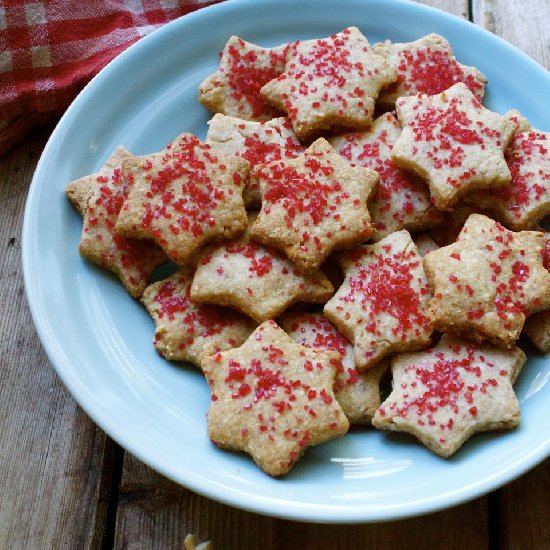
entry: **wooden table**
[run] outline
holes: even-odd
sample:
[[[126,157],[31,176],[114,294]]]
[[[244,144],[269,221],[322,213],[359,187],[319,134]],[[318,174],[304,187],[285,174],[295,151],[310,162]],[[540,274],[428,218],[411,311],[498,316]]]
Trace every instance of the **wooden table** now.
[[[418,518],[391,523],[347,526],[310,525],[264,517],[225,506],[201,497],[161,477],[115,444],[85,415],[61,383],[44,352],[32,324],[24,292],[20,258],[23,213],[27,192],[35,166],[53,126],[37,129],[0,161],[0,302],[2,309],[0,328],[0,549],[69,548],[180,548],[186,533],[196,533],[201,540],[212,539],[217,550],[274,549],[310,549],[392,548],[545,549],[550,549],[550,460],[499,491],[453,509]],[[550,0],[423,0],[427,3],[468,19],[501,36],[546,66],[550,68]],[[548,108],[548,98],[541,98],[541,108]],[[541,419],[541,428],[547,429],[548,419]]]

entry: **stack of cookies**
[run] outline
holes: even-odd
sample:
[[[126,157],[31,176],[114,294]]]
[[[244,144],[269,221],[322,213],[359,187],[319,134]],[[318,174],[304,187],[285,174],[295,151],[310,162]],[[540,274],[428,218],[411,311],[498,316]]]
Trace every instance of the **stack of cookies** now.
[[[211,391],[207,433],[216,446],[248,452],[263,471],[276,477],[287,473],[308,447],[344,434],[352,423],[412,434],[436,454],[449,457],[475,432],[516,427],[521,415],[513,387],[526,358],[516,344],[523,328],[542,352],[550,351],[550,242],[538,225],[550,211],[550,134],[533,129],[517,110],[501,116],[481,106],[487,79],[476,69],[458,63],[447,40],[433,33],[412,43],[371,45],[356,27],[328,37],[263,48],[231,36],[222,53],[219,69],[199,85],[199,101],[213,113],[205,143],[189,133],[178,136],[162,151],[138,157],[119,147],[98,173],[70,183],[66,193],[85,219],[80,246],[82,256],[116,273],[132,297],[140,298],[157,325],[153,344],[165,359],[191,362],[203,370]],[[154,268],[171,260],[178,266],[169,278],[149,284]],[[392,390],[382,403],[379,382],[392,373]]]

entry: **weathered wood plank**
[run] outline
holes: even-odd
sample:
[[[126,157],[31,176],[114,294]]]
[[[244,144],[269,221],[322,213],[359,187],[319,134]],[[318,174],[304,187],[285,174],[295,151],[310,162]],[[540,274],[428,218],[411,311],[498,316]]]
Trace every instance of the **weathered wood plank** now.
[[[508,41],[532,57],[548,69],[550,65],[550,35],[548,28],[550,17],[550,2],[546,0],[530,0],[526,2],[522,2],[515,0],[472,0],[474,22]]]
[[[419,3],[431,6],[453,14],[462,18],[469,19],[469,9],[468,0],[415,0]]]
[[[20,255],[20,239],[23,210],[29,184],[39,155],[52,128],[48,127],[32,133],[24,143],[0,160],[0,302],[2,309],[0,320],[0,448],[0,548],[76,548],[99,547],[102,538],[110,469],[102,466],[111,454],[104,435],[86,416],[61,384],[42,348],[31,321],[23,286]],[[101,477],[102,467],[107,476]]]
[[[487,503],[485,498],[439,513],[399,522],[367,525],[328,525],[306,524],[264,517],[234,509],[201,497],[171,482],[147,467],[126,453],[121,485],[115,548],[152,549],[177,548],[188,532],[196,533],[200,540],[211,539],[216,549],[231,550],[277,550],[283,548],[293,548],[323,550],[346,550],[350,548],[375,548],[381,550],[396,550],[414,548],[471,548],[482,549],[488,547]]]

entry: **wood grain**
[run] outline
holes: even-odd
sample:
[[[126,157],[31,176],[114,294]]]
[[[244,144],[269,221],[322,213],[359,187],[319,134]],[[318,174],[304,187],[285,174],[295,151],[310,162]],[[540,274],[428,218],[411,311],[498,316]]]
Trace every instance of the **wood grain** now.
[[[550,22],[550,0],[531,0],[522,2],[517,0],[472,0],[472,14],[474,22],[508,41],[533,58],[547,68],[550,68],[550,34],[548,30]]]
[[[23,287],[20,253],[23,210],[29,184],[40,153],[51,130],[51,126],[32,133],[26,141],[0,160],[0,302],[2,309],[0,320],[0,452],[0,548],[76,548],[99,547],[105,523],[106,501],[110,487],[108,461],[111,454],[104,434],[88,419],[62,385],[44,352],[32,324]]]

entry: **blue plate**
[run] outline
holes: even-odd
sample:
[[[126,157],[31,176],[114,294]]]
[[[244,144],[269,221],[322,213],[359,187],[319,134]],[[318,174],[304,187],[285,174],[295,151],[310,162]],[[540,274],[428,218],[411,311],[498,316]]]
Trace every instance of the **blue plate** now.
[[[406,436],[391,436],[371,430],[357,430],[340,439],[309,450],[287,478],[275,481],[261,472],[246,455],[219,451],[207,439],[205,415],[209,405],[209,390],[198,368],[165,362],[150,345],[155,326],[142,306],[129,297],[115,278],[79,258],[78,249],[81,221],[64,196],[65,183],[97,170],[116,146],[122,144],[137,155],[157,151],[183,130],[204,137],[209,116],[196,100],[197,85],[218,66],[218,53],[232,33],[268,47],[291,40],[325,36],[357,24],[372,43],[383,40],[410,41],[434,31],[448,38],[461,62],[478,66],[489,79],[486,105],[499,112],[518,107],[538,128],[550,131],[550,114],[543,98],[550,98],[550,77],[544,69],[516,49],[474,25],[434,9],[399,0],[349,0],[338,2],[307,0],[234,0],[185,16],[146,37],[117,58],[86,87],[65,114],[47,144],[34,177],[26,209],[23,238],[23,263],[28,300],[39,335],[58,374],[85,411],[111,436],[140,459],[168,477],[208,497],[259,513],[308,521],[361,522],[387,520],[434,511],[473,498],[516,477],[549,455],[550,437],[545,421],[550,415],[549,361],[532,355],[516,385],[522,409],[521,427],[507,434],[474,436],[452,460],[442,460]]]

